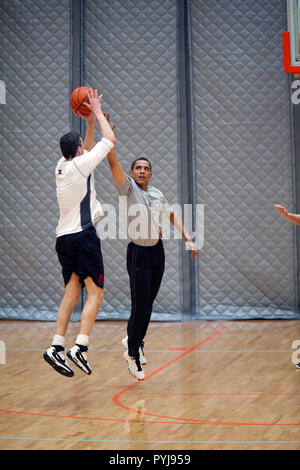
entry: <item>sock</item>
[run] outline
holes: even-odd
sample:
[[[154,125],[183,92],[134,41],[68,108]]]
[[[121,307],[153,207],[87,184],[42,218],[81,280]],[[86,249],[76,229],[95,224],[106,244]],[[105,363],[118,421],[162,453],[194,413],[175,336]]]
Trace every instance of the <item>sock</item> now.
[[[81,334],[80,334],[77,336],[76,343],[80,348],[81,351],[86,351],[88,350],[89,342],[89,336]]]
[[[53,338],[52,345],[53,346],[55,346],[56,350],[59,351],[63,351],[65,348],[65,338],[62,336],[55,334]]]

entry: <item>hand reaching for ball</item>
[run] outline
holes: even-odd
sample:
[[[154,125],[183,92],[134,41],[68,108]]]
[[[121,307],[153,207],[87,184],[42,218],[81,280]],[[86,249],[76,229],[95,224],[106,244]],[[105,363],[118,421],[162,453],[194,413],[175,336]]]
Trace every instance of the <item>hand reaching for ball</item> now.
[[[85,104],[96,117],[98,116],[96,115],[102,114],[102,111],[101,100],[103,96],[104,95],[100,95],[98,98],[98,91],[96,90],[92,90],[92,91],[88,93],[89,100],[89,104],[87,101]]]
[[[98,91],[88,87],[84,86],[79,87],[73,91],[70,97],[70,104],[73,111],[75,115],[79,117],[88,121],[92,121],[97,113],[102,113],[101,104],[102,95],[98,96]]]

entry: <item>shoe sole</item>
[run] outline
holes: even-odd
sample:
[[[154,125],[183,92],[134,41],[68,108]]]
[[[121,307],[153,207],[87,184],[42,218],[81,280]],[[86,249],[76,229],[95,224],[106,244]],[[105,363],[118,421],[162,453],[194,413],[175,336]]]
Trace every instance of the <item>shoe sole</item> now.
[[[54,370],[60,374],[66,377],[72,377],[74,376],[74,372],[70,370],[71,371],[68,371],[61,366],[57,365],[56,363],[52,362],[51,358],[45,353],[44,353],[43,357],[46,362],[50,365],[51,365]]]
[[[137,380],[139,381],[143,381],[145,377],[143,378],[139,378],[134,375],[130,369],[129,364],[126,358],[124,356],[125,362],[126,360],[127,366],[129,371],[132,376],[133,377]]]
[[[67,357],[81,370],[88,375],[91,375],[92,371],[88,371],[85,369],[84,368],[79,362],[76,362],[76,361],[69,352],[68,350],[67,355]]]

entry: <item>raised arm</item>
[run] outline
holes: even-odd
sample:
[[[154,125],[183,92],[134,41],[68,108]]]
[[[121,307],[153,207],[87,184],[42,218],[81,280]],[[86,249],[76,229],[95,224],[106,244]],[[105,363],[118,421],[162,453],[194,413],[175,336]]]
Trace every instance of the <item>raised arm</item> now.
[[[85,103],[88,108],[93,112],[96,119],[99,125],[100,130],[102,137],[108,139],[114,144],[116,143],[116,139],[113,131],[110,125],[106,119],[103,113],[101,104],[101,100],[103,95],[98,96],[97,90],[93,90],[93,92],[89,93],[89,97],[90,103]]]
[[[125,183],[127,180],[126,175],[123,168],[116,155],[115,148],[114,148],[108,153],[107,157],[110,167],[113,178],[115,182]],[[110,118],[109,114],[105,114],[105,116],[109,124],[110,124]],[[112,131],[116,126],[115,124],[113,127],[112,125]]]
[[[102,94],[99,98],[97,95],[97,90],[93,90],[93,92],[89,94],[90,103],[84,103],[91,111],[99,125],[102,138],[92,149],[78,156],[73,160],[74,164],[82,174],[88,177],[90,174],[102,160],[106,157],[108,153],[113,147],[116,141],[116,139],[113,131],[105,117],[102,111],[101,102]],[[93,126],[91,118],[90,120],[85,141],[88,140],[88,147],[94,138],[93,135]]]
[[[107,157],[110,167],[113,178],[115,182],[125,183],[127,180],[126,175],[121,164],[117,158],[114,147],[108,154]]]
[[[274,207],[278,210],[279,214],[287,219],[296,225],[300,225],[300,214],[296,214],[288,213],[288,212],[285,207],[284,207],[280,205],[274,204]]]
[[[87,129],[84,140],[83,145],[83,149],[89,151],[91,151],[95,144],[95,133],[94,120],[94,116],[91,112],[87,120],[88,124],[87,125]]]
[[[87,121],[87,129],[83,143],[83,149],[89,151],[91,151],[95,144],[95,136],[94,117],[94,113],[92,112],[88,115],[80,113],[80,111],[74,111],[77,116]],[[93,92],[94,94],[94,89]]]

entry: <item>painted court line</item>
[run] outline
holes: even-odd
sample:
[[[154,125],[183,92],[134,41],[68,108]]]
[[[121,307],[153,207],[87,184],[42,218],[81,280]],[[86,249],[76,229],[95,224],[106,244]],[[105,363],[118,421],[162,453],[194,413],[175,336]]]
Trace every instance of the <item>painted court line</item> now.
[[[242,397],[251,396],[289,396],[295,396],[300,395],[300,392],[284,392],[280,393],[272,392],[260,392],[238,393],[229,393],[209,392],[205,393],[190,392],[192,393],[184,392],[146,392],[126,392],[130,395],[155,395],[188,396],[234,396],[232,397],[239,396],[244,396]]]
[[[148,415],[154,418],[163,418],[169,420],[167,421],[154,419],[120,419],[95,417],[75,416],[67,416],[55,414],[38,413],[13,410],[0,410],[3,413],[12,413],[25,415],[51,417],[54,418],[77,419],[82,420],[105,421],[141,423],[158,424],[168,424],[172,423],[181,424],[193,424],[224,425],[229,425],[264,426],[299,426],[300,423],[246,423],[222,422],[206,421],[164,416],[149,413],[139,410],[134,410],[120,403],[119,399],[123,394],[128,393],[132,394],[136,392],[129,392],[141,382],[135,382],[134,384],[124,389],[113,397],[113,401],[119,406],[127,410],[132,411],[141,415]],[[226,326],[212,334],[191,348],[187,348],[184,353],[176,357],[171,361],[167,363],[147,376],[144,381],[150,378],[188,354],[197,350],[202,345],[228,328]],[[229,442],[240,442],[238,441],[193,441],[198,443]],[[278,443],[291,442],[299,442],[297,441],[273,441]],[[284,393],[281,395],[298,395],[298,393]],[[271,441],[243,441],[246,442],[273,442]],[[225,395],[241,395],[243,394],[227,394]],[[169,441],[172,442],[186,442],[184,441]],[[206,396],[202,392],[199,396]],[[223,394],[218,394],[221,396],[226,396]],[[133,441],[123,441],[126,442],[135,442]],[[154,441],[144,441],[147,442],[156,442]],[[244,394],[248,396],[252,394]],[[167,441],[159,441],[162,442],[169,442]]]
[[[169,349],[168,347],[168,351],[187,351],[188,349],[189,348],[181,347],[176,347],[178,348],[174,347],[170,347]]]
[[[226,326],[213,333],[209,336],[192,347],[188,349],[180,355],[176,357],[159,368],[146,376],[142,382],[136,382],[132,385],[122,390],[117,394],[113,398],[113,402],[118,406],[130,411],[145,413],[138,410],[134,410],[127,407],[120,402],[120,397],[135,387],[148,380],[152,377],[171,365],[179,360],[196,349],[209,340],[222,332],[229,327]]]
[[[105,421],[132,422],[137,422],[168,424],[172,423],[172,419],[176,419],[177,424],[200,424],[192,420],[173,418],[168,417],[164,418],[171,421],[144,420],[138,419],[124,419],[102,418],[93,417],[73,416],[67,416],[54,414],[38,413],[21,411],[13,410],[4,410],[0,409],[0,412],[5,413],[12,413],[25,415],[53,417],[57,418],[80,419],[84,420]],[[191,352],[201,345],[213,337],[225,330],[228,327],[224,327],[216,332],[215,332],[191,348],[190,348],[182,354],[150,374],[146,377],[144,381],[170,365]],[[139,382],[135,382],[134,384],[130,386],[123,390],[113,397],[113,401],[118,404],[115,400],[119,400],[117,398],[127,391],[131,389],[139,384]],[[124,408],[125,407],[121,405],[117,405],[120,406]],[[154,417],[155,415],[149,415]],[[129,408],[125,408],[129,410]]]
[[[193,352],[200,353],[292,353],[296,350],[290,349],[292,350],[218,350],[198,349]],[[183,351],[189,351],[189,348],[179,347],[172,347],[163,350],[151,349],[147,348],[147,352],[152,353],[163,353]],[[31,352],[35,351],[40,352],[45,350],[42,348],[31,348],[8,347],[4,348],[0,348],[0,350],[20,352]],[[118,349],[101,348],[99,349],[90,347],[90,352],[98,352],[96,353],[107,352],[109,353],[114,352],[122,352],[125,350],[120,348]]]
[[[178,421],[183,422],[181,421],[192,423],[204,424],[211,425],[234,426],[300,426],[300,422],[298,423],[261,423],[239,422],[216,421],[184,418],[181,418],[157,414],[131,408],[123,404],[120,400],[121,396],[129,392],[134,388],[140,385],[143,382],[135,382],[134,384],[122,390],[113,397],[113,402],[118,406],[134,413],[153,417],[163,419],[168,419],[173,420],[178,423]],[[197,349],[203,344],[210,340],[221,333],[229,327],[225,326],[223,327],[207,337],[203,340],[190,348],[186,349],[186,351],[172,360],[162,366],[145,377],[144,382],[176,362]]]
[[[169,424],[173,421],[161,421],[153,420],[131,419],[105,418],[97,417],[74,416],[70,415],[64,415],[52,414],[36,412],[30,412],[14,410],[5,410],[0,409],[0,413],[8,413],[32,416],[49,417],[54,418],[75,419],[79,420],[102,421],[118,422],[125,423],[140,423],[163,424]],[[181,424],[198,424],[196,423],[182,422]]]
[[[197,441],[163,440],[132,440],[110,439],[89,439],[55,438],[48,438],[24,437],[0,436],[0,439],[17,440],[24,440],[47,441],[52,441],[91,442],[103,442],[107,443],[111,442],[118,443],[151,443],[172,444],[176,443],[177,444],[289,444],[300,443],[300,441]]]

